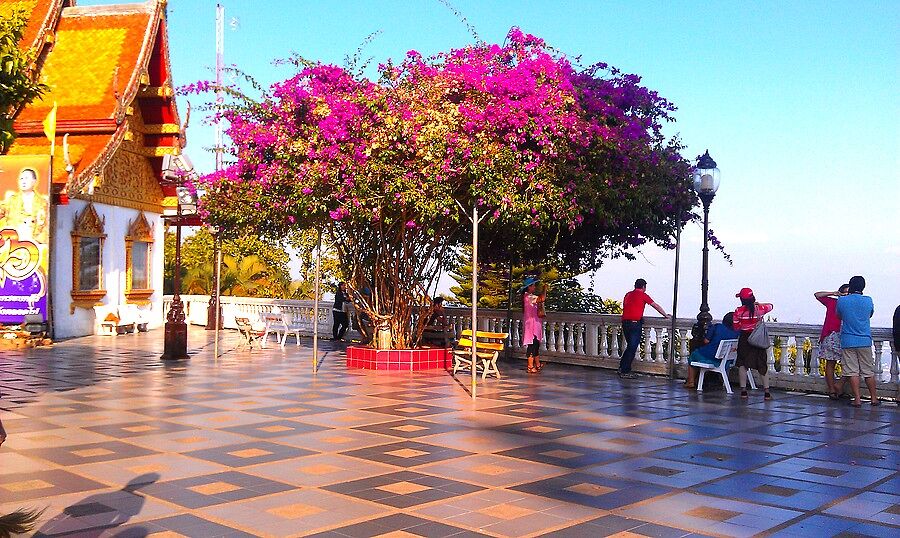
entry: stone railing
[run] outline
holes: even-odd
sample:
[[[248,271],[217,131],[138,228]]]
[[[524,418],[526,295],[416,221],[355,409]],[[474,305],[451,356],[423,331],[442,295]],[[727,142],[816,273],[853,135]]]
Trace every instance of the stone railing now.
[[[261,314],[271,313],[276,306],[284,313],[291,315],[295,321],[311,326],[313,318],[314,300],[287,300],[264,298],[222,296],[219,301],[222,312],[222,327],[228,329],[237,329],[235,317],[246,317],[254,322],[259,320]],[[185,310],[186,320],[189,324],[206,326],[208,321],[209,296],[195,295],[181,295]],[[318,331],[321,336],[330,335],[332,322],[331,310],[332,306],[331,302],[322,301],[319,305],[318,312]],[[167,314],[173,297],[166,295],[164,299],[163,317]]]
[[[541,344],[543,359],[554,362],[616,369],[624,346],[619,315],[609,315],[549,312],[544,321],[544,338]],[[769,349],[770,384],[774,387],[824,392],[823,366],[817,358],[820,325],[769,323],[768,328],[775,345]],[[671,321],[656,317],[647,317],[644,324],[642,344],[633,366],[634,371],[656,374],[666,374]],[[277,305],[286,312],[312,320],[313,301],[300,301],[254,298],[222,297],[223,325],[227,328],[235,328],[234,320],[235,314],[256,318],[262,313],[269,312]],[[900,372],[898,350],[893,349],[890,328],[873,328],[875,367],[880,387],[889,397],[896,394]],[[511,333],[507,356],[524,357],[525,347],[521,340],[521,312],[513,312],[510,325],[505,310],[478,309],[478,329]],[[676,321],[675,340],[675,369],[678,377],[685,377],[688,343],[694,319],[681,318]],[[183,296],[188,323],[206,325],[208,296]],[[465,308],[447,308],[447,317],[457,335],[470,325],[470,310]],[[323,301],[319,306],[319,332],[323,335],[329,334],[331,327],[331,304]],[[172,297],[166,296],[165,311]]]

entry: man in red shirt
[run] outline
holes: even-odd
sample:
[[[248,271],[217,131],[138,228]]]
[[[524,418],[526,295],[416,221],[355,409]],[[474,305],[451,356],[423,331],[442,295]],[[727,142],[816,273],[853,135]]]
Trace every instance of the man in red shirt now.
[[[647,283],[644,279],[640,278],[635,281],[635,289],[627,293],[623,300],[622,325],[626,347],[620,360],[619,377],[629,379],[637,377],[631,370],[632,363],[640,344],[642,334],[644,309],[648,305],[654,308],[665,318],[669,317],[665,312],[646,292]]]

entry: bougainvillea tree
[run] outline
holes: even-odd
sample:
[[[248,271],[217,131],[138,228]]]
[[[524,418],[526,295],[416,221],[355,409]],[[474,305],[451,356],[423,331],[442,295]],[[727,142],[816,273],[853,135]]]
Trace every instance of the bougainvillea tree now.
[[[243,99],[221,113],[233,146],[234,162],[222,171],[199,179],[207,193],[202,202],[204,218],[226,230],[253,229],[272,237],[314,227],[324,231],[352,276],[350,285],[363,299],[363,308],[378,325],[391,327],[394,347],[407,347],[415,341],[414,309],[435,278],[447,250],[467,241],[471,208],[486,216],[482,233],[487,251],[514,253],[520,261],[549,262],[578,273],[598,266],[602,260],[647,242],[669,245],[679,211],[690,219],[695,200],[690,187],[690,168],[675,142],[665,140],[661,130],[674,107],[639,83],[640,79],[600,64],[583,70],[540,40],[513,28],[503,45],[481,43],[426,58],[412,50],[401,62],[380,64],[376,81],[331,65],[303,65],[296,76],[272,86],[256,101]],[[188,90],[208,90],[204,83]]]

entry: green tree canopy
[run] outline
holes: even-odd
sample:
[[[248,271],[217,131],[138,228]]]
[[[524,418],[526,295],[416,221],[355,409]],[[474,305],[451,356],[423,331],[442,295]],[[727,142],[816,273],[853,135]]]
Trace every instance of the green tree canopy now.
[[[9,16],[0,16],[0,152],[5,152],[13,143],[15,136],[12,126],[14,118],[23,107],[42,95],[47,90],[47,86],[37,81],[34,66],[36,52],[32,50],[21,50],[20,44],[27,21],[27,12],[21,9],[14,9]]]

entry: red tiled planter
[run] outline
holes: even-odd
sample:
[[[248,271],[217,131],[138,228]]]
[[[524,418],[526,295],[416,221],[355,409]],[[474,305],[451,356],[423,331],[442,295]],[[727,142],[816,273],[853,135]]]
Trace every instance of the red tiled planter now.
[[[347,367],[388,371],[413,371],[435,369],[449,369],[451,365],[451,350],[442,348],[395,350],[380,350],[364,347],[349,346],[346,350],[347,360]]]

